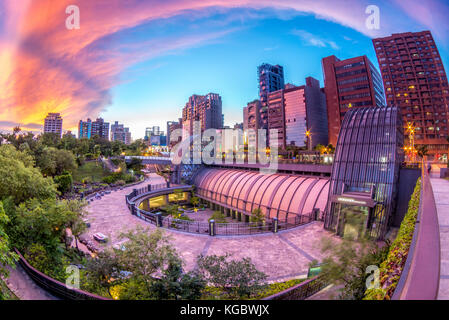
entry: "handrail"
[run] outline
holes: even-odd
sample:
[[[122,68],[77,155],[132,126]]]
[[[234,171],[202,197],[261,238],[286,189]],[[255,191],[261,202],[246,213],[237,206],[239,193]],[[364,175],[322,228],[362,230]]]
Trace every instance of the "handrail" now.
[[[19,257],[19,262],[22,267],[31,279],[37,283],[40,287],[49,292],[61,298],[72,300],[112,300],[98,295],[97,295],[78,289],[73,288],[73,289],[68,288],[65,284],[50,277],[41,272],[33,267],[29,263],[21,254],[16,248],[15,251]]]
[[[426,166],[425,161],[423,159],[422,172],[420,201],[417,219],[410,249],[400,280],[392,298],[394,300],[435,300],[438,294],[440,273],[440,247],[439,226],[436,206],[433,192]]]
[[[219,223],[215,222],[211,225],[209,222],[189,221],[168,217],[158,217],[158,215],[138,208],[139,200],[166,194],[177,189],[188,190],[193,186],[185,185],[183,186],[169,187],[148,191],[147,187],[133,190],[130,194],[125,195],[126,204],[131,214],[145,221],[163,228],[172,229],[193,234],[205,234],[223,236],[247,235],[256,234],[271,233],[289,229],[312,222],[314,219],[312,218],[313,212],[297,216],[292,220],[275,223],[274,219],[267,220],[263,225],[248,222],[226,223]]]
[[[270,296],[264,298],[261,300],[304,300],[318,292],[324,288],[328,285],[326,282],[321,279],[320,275],[316,276],[287,289]]]

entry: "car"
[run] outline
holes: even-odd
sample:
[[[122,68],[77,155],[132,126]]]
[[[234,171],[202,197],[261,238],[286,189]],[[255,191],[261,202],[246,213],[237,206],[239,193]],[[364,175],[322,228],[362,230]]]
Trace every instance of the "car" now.
[[[93,237],[96,241],[101,242],[107,242],[107,236],[106,236],[103,234],[99,232],[94,234],[93,233]]]

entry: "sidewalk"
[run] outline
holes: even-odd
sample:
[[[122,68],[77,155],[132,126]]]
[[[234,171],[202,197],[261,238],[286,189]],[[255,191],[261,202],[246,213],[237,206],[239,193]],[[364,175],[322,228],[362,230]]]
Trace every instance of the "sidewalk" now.
[[[21,300],[60,300],[38,286],[26,273],[18,262],[15,269],[8,267],[10,272],[9,277],[5,279],[5,282],[11,291]]]
[[[440,280],[438,296],[438,300],[449,300],[449,180],[439,178],[439,169],[431,172],[430,179],[436,203],[440,232]]]

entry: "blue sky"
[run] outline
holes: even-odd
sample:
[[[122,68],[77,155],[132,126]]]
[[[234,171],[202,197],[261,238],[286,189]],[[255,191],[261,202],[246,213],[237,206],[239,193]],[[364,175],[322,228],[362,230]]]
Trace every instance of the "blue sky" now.
[[[42,128],[44,116],[49,112],[60,112],[64,119],[64,129],[77,131],[78,120],[101,116],[108,122],[120,121],[130,128],[134,139],[143,137],[146,127],[157,125],[166,131],[166,121],[178,119],[189,96],[196,94],[218,93],[222,96],[225,125],[231,125],[242,120],[242,108],[258,96],[256,67],[265,62],[284,66],[286,81],[300,86],[308,75],[317,78],[323,86],[321,59],[333,54],[342,59],[366,54],[376,67],[377,62],[371,41],[373,37],[386,36],[399,32],[431,30],[447,69],[449,58],[449,5],[444,0],[380,0],[272,0],[73,0],[0,0],[0,64],[3,68],[0,77],[0,130],[9,130],[15,125],[30,129]],[[66,5],[78,5],[80,13],[80,30],[67,30],[64,25]],[[377,5],[380,10],[380,30],[368,30],[365,24],[367,5]]]
[[[157,21],[125,32],[129,36],[146,38],[142,34],[154,34],[155,38],[166,38],[202,34],[203,29],[209,32],[219,32],[224,27],[217,23],[234,14],[251,17],[227,23],[225,27],[229,32],[218,37],[186,49],[172,51],[137,64],[124,71],[120,78],[124,83],[112,88],[112,103],[102,115],[108,119],[119,119],[130,126],[134,138],[142,137],[146,126],[159,125],[164,131],[166,120],[175,120],[181,116],[181,110],[191,94],[219,93],[222,97],[226,126],[242,121],[242,108],[250,101],[258,97],[257,76],[256,70],[258,65],[265,62],[283,65],[286,81],[298,85],[304,84],[306,77],[311,76],[317,78],[323,86],[321,58],[332,54],[342,59],[365,54],[377,66],[377,59],[372,45],[371,38],[353,29],[340,24],[320,19],[310,14],[286,15],[276,15],[249,9],[241,10],[235,9],[223,14],[216,14],[198,21],[182,16],[162,21]],[[448,57],[446,48],[438,43],[446,67]],[[414,31],[423,30],[417,26]]]

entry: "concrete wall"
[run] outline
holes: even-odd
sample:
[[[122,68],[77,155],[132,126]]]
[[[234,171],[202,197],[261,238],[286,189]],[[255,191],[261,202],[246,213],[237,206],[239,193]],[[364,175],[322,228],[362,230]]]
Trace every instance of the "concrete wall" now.
[[[417,181],[421,174],[421,169],[401,168],[399,175],[397,201],[396,210],[391,225],[394,227],[399,227],[407,211],[408,207],[408,203],[413,192]]]

